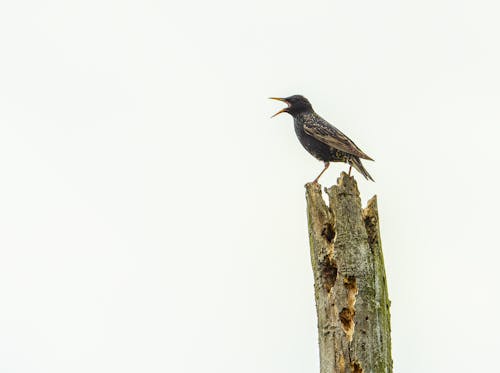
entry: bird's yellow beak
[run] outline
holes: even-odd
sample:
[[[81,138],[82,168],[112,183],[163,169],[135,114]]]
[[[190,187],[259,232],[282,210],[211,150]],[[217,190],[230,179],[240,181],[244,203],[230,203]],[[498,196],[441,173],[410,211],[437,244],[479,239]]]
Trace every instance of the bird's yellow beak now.
[[[276,116],[281,113],[286,112],[286,109],[290,106],[287,100],[283,98],[271,97],[270,98],[270,99],[275,100],[281,101],[287,104],[288,105],[287,107],[282,109],[275,114],[270,118],[272,118]]]

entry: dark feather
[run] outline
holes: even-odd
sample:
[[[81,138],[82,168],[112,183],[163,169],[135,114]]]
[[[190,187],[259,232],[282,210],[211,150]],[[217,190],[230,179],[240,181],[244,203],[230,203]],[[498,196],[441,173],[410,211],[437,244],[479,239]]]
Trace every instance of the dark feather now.
[[[365,168],[358,157],[351,157],[347,163],[353,167],[359,172],[368,180],[374,181],[374,180]]]
[[[351,140],[339,130],[317,115],[313,123],[306,121],[304,123],[304,129],[306,133],[325,144],[331,147],[367,160],[374,160],[358,148],[352,140]]]

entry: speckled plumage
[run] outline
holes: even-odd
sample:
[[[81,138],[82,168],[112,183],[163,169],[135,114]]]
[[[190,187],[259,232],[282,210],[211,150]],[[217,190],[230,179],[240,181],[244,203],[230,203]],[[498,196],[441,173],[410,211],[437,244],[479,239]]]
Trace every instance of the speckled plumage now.
[[[296,134],[300,142],[306,150],[318,160],[325,162],[325,167],[318,177],[313,181],[316,182],[322,174],[328,167],[330,162],[344,162],[355,168],[359,172],[368,180],[373,180],[362,164],[360,158],[364,159],[373,160],[356,146],[353,141],[336,128],[314,112],[310,103],[305,97],[298,95],[285,98],[273,98],[287,103],[288,107],[279,111],[276,115],[282,112],[288,112],[294,119],[294,126]]]

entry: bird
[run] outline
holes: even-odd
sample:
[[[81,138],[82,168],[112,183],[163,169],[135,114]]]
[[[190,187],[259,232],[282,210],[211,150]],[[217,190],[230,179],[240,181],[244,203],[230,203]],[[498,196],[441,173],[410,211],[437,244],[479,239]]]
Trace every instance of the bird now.
[[[301,95],[295,95],[284,98],[274,97],[269,98],[286,103],[287,107],[283,108],[271,117],[272,118],[282,113],[287,113],[293,116],[295,133],[303,147],[313,156],[317,159],[324,162],[324,168],[312,183],[318,183],[319,179],[328,168],[331,162],[343,162],[349,164],[349,175],[350,177],[352,166],[368,180],[375,181],[361,163],[361,159],[375,161],[366,154],[351,140],[347,136],[316,113],[308,99]]]

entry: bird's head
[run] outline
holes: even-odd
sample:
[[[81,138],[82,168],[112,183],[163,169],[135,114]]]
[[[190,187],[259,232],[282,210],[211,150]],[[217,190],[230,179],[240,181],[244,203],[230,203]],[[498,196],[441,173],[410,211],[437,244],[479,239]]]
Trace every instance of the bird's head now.
[[[283,98],[271,97],[270,99],[281,101],[287,104],[288,106],[279,111],[271,117],[273,117],[284,112],[288,113],[293,116],[303,112],[312,111],[312,107],[310,103],[304,96],[298,95],[294,95],[289,97]]]

